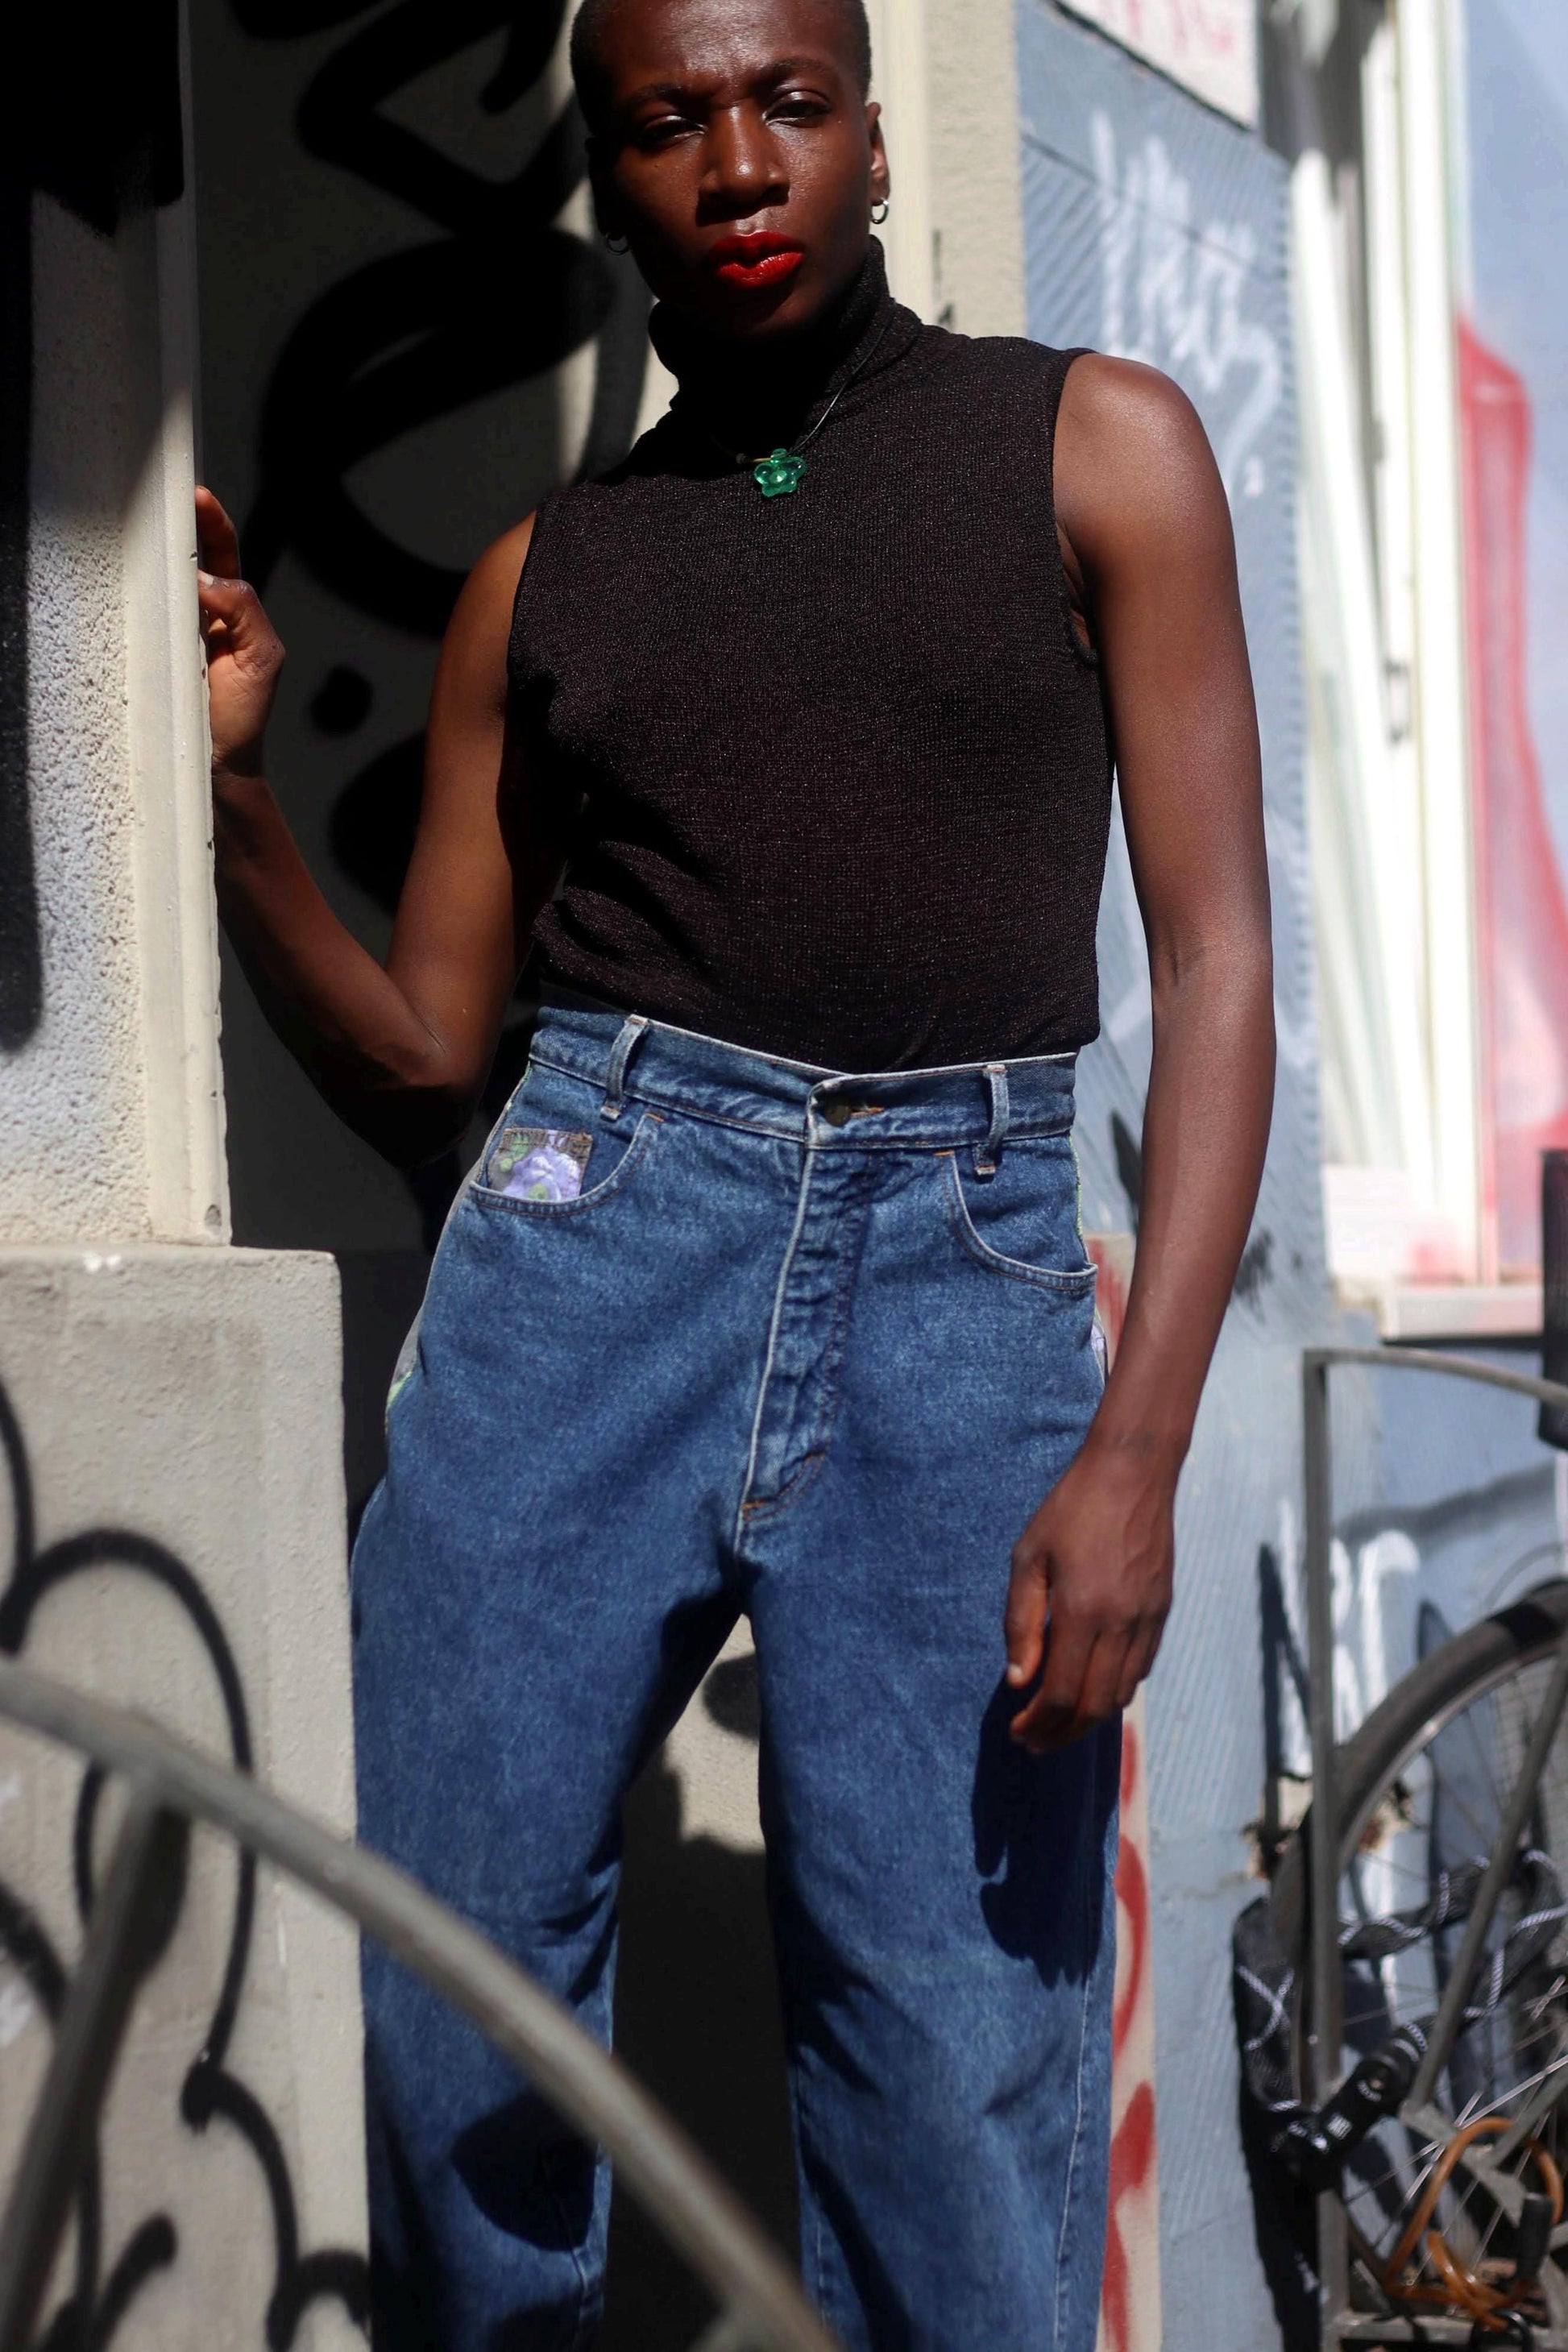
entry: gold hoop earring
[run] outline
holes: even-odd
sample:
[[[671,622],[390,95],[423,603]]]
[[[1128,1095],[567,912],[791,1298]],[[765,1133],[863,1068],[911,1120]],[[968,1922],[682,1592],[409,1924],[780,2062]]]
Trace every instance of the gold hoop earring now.
[[[890,208],[889,200],[885,198],[873,205],[870,211],[870,219],[873,226],[879,226],[886,221]]]

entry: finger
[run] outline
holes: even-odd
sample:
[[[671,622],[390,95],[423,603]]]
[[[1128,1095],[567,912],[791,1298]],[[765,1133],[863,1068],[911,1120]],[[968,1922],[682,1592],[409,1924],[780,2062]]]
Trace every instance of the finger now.
[[[237,653],[269,650],[275,642],[275,635],[253,587],[243,580],[220,577],[202,569],[197,574],[198,601],[205,622],[221,624],[226,633],[226,649]]]
[[[1160,1622],[1141,1631],[1129,1647],[1118,1692],[1117,1704],[1123,1710],[1131,1705],[1137,1689],[1150,1673],[1160,1645],[1163,1624]]]
[[[1049,1625],[1044,1669],[1040,1688],[1012,1720],[1012,1736],[1031,1746],[1054,1734],[1076,1713],[1078,1698],[1097,1638],[1093,1629],[1084,1622],[1053,1611]]]
[[[1079,1733],[1113,1717],[1120,1710],[1119,1692],[1124,1676],[1128,1656],[1138,1637],[1135,1625],[1116,1633],[1101,1635],[1091,1656],[1079,1696],[1078,1726],[1066,1736],[1076,1738]]]
[[[204,485],[197,485],[195,495],[199,563],[207,572],[226,578],[240,577],[239,548],[235,525],[216,496]]]
[[[1067,1746],[1114,1715],[1117,1708],[1116,1696],[1130,1637],[1121,1631],[1099,1635],[1085,1664],[1076,1693],[1058,1707],[1045,1714],[1025,1743],[1037,1754]]]
[[[1026,1685],[1038,1675],[1044,1655],[1048,1589],[1044,1558],[1020,1546],[1014,1554],[1005,1620],[1005,1633],[1007,1660],[1006,1682],[1016,1688]]]

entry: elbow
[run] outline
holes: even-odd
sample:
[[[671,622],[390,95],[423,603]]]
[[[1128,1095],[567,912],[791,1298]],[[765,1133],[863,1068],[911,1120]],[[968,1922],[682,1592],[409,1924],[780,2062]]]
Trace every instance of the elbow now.
[[[432,1041],[430,1051],[386,1056],[375,1068],[372,1084],[353,1086],[338,1090],[337,1108],[352,1129],[391,1165],[402,1171],[414,1171],[460,1147],[479,1107],[486,1072],[458,1069],[451,1055]]]
[[[1273,995],[1273,941],[1268,919],[1235,927],[1194,940],[1151,941],[1150,965],[1152,991],[1156,1003],[1173,1003],[1194,993],[1222,995],[1239,1003],[1259,1002],[1271,1010]]]
[[[461,1147],[479,1106],[479,1086],[461,1087],[443,1082],[403,1087],[360,1104],[352,1124],[385,1160],[401,1171],[411,1172]]]

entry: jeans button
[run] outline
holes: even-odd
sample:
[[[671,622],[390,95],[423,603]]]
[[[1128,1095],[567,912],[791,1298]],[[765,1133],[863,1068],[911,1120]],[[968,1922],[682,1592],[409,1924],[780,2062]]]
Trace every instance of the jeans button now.
[[[844,1127],[853,1114],[852,1105],[841,1098],[834,1098],[820,1104],[820,1115],[826,1123],[836,1129]]]

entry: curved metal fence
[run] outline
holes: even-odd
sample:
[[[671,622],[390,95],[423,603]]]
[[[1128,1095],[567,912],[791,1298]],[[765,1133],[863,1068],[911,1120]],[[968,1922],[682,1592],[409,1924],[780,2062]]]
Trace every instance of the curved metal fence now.
[[[204,1822],[300,1882],[354,1921],[474,2024],[572,2125],[608,2153],[622,2180],[710,2289],[720,2309],[697,2352],[836,2352],[788,2267],[723,2181],[625,2069],[496,1947],[395,1866],[278,1799],[249,1779],[135,1716],[75,1692],[8,1659],[0,1658],[0,1717],[81,1752],[128,1783],[129,1801],[90,1920],[0,2229],[0,2352],[26,2352],[140,1984],[163,1949],[178,1911],[190,1822]]]

